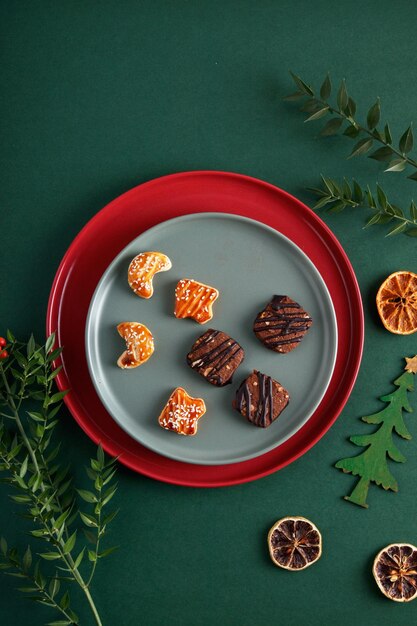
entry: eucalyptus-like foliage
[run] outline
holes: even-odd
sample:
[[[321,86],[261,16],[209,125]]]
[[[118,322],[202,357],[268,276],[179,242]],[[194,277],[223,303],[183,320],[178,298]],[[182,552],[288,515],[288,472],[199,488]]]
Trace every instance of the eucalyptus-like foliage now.
[[[70,588],[74,583],[81,588],[87,600],[96,625],[102,624],[90,590],[98,561],[112,552],[114,547],[102,548],[102,542],[108,525],[118,512],[108,510],[108,504],[115,494],[117,485],[112,482],[115,474],[115,459],[107,460],[100,445],[96,458],[91,459],[87,472],[92,484],[91,490],[74,490],[69,467],[63,466],[60,460],[60,444],[56,442],[54,431],[59,419],[60,403],[67,392],[54,390],[54,380],[62,367],[53,368],[53,363],[61,353],[61,348],[54,348],[55,338],[52,334],[43,345],[38,345],[32,335],[26,344],[16,340],[9,330],[7,336],[8,357],[0,361],[0,480],[13,488],[12,501],[20,507],[30,524],[31,543],[22,555],[2,537],[0,541],[0,569],[22,581],[21,591],[31,599],[58,611],[60,619],[48,623],[52,626],[79,624],[79,618],[71,606]]]
[[[367,219],[364,228],[377,224],[390,224],[390,228],[386,236],[392,236],[403,233],[411,237],[417,237],[417,205],[411,200],[407,215],[401,208],[389,201],[386,194],[380,185],[376,184],[376,193],[372,193],[369,187],[363,189],[354,179],[350,184],[346,179],[341,183],[327,177],[322,176],[322,188],[310,188],[310,191],[320,197],[312,209],[318,209],[325,206],[328,213],[337,213],[347,208],[352,209],[363,207],[373,212]]]
[[[367,112],[366,119],[362,124],[356,116],[357,105],[348,92],[345,80],[342,80],[336,93],[332,100],[333,89],[330,74],[326,76],[319,90],[316,90],[298,76],[290,72],[298,91],[283,98],[290,101],[304,100],[301,110],[307,114],[306,122],[329,118],[321,129],[320,136],[327,137],[340,133],[356,141],[347,158],[366,155],[375,160],[386,163],[385,172],[394,173],[406,170],[409,179],[417,181],[417,161],[410,156],[414,143],[412,124],[410,124],[397,141],[393,139],[389,123],[381,124],[381,109],[379,97]],[[324,187],[311,190],[321,197],[314,207],[316,209],[326,205],[329,212],[338,212],[347,207],[363,206],[374,211],[366,225],[393,223],[388,235],[403,233],[413,237],[417,236],[415,203],[411,201],[408,218],[405,211],[399,207],[387,201],[385,194],[378,185],[375,199],[369,188],[363,189],[354,181],[352,189],[346,181],[340,183],[322,176]]]

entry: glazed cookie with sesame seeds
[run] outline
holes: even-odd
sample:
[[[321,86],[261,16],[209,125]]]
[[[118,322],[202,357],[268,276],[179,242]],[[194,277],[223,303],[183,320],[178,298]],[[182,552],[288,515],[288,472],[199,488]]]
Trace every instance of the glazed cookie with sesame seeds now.
[[[213,318],[213,304],[219,295],[219,291],[215,288],[191,279],[181,279],[178,283],[175,290],[175,308],[174,313],[177,318],[185,318],[190,317],[200,324],[204,324]]]
[[[129,285],[136,295],[143,298],[148,299],[152,297],[153,293],[153,279],[155,274],[159,272],[168,271],[173,266],[168,256],[160,252],[143,252],[134,257],[129,266],[128,271],[128,281]]]
[[[177,387],[172,393],[158,419],[158,423],[162,428],[175,432],[180,435],[191,436],[197,433],[199,419],[203,416],[206,411],[204,399],[191,397],[182,387]]]
[[[154,351],[154,339],[150,330],[143,324],[136,322],[122,322],[117,327],[118,334],[126,341],[126,349],[117,360],[117,365],[123,369],[133,369],[145,363],[152,355]]]

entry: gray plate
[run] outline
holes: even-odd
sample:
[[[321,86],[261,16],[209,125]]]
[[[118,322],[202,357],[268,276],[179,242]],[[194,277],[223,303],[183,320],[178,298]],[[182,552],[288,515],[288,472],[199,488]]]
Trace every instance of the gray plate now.
[[[143,233],[129,244],[112,262],[101,279],[91,301],[86,328],[86,344],[87,360],[94,385],[105,407],[123,429],[142,444],[163,455],[184,462],[208,465],[234,463],[256,457],[278,446],[294,434],[311,416],[323,397],[332,375],[337,351],[337,329],[334,309],[324,281],[307,256],[291,241],[273,229],[253,220],[229,214],[199,213],[166,221]],[[286,294],[300,303],[313,317],[313,325],[299,346],[286,356],[264,348],[252,331],[253,320],[274,294]],[[194,341],[209,327],[226,331],[245,348],[246,358],[236,373],[232,385],[215,388],[187,366],[185,358]],[[273,377],[288,389],[292,400],[280,417],[267,429],[256,428],[231,407],[237,386],[254,368]],[[177,386],[183,386],[191,396],[204,398],[208,412],[200,419],[198,434],[193,437],[184,437],[162,429],[157,419],[171,392]],[[173,315],[175,286],[180,278],[192,278],[218,288],[220,295],[214,306],[214,319],[201,326],[190,319],[177,320]],[[144,322],[155,337],[155,352],[148,362],[133,370],[121,370],[115,363],[125,347],[115,328],[122,321]],[[170,257],[173,266],[170,271],[157,274],[154,279],[154,296],[149,300],[140,299],[132,292],[127,283],[127,270],[132,257],[145,250],[160,250]]]

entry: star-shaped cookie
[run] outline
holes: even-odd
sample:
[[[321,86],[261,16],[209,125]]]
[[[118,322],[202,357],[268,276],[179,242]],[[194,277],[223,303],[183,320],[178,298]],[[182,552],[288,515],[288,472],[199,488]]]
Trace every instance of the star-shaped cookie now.
[[[204,400],[200,398],[193,398],[181,387],[177,387],[172,393],[158,419],[159,424],[162,428],[173,431],[181,435],[196,435],[198,427],[198,420],[206,413],[206,408]]]

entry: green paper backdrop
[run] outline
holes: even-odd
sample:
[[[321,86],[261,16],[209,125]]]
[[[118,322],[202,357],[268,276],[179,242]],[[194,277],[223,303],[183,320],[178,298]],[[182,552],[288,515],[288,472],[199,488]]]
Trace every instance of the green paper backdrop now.
[[[318,124],[305,125],[297,107],[280,101],[292,88],[288,68],[319,84],[329,69],[335,79],[345,78],[364,115],[378,94],[397,138],[416,115],[417,89],[415,55],[417,5],[413,2],[380,0],[347,3],[294,1],[78,0],[0,0],[1,88],[0,92],[1,158],[0,214],[1,232],[0,330],[8,326],[23,337],[33,330],[42,337],[48,292],[59,261],[79,229],[108,201],[131,187],[156,176],[189,169],[231,170],[262,178],[311,203],[305,188],[317,184],[320,171],[334,177],[355,176],[361,183],[381,181],[397,203],[407,203],[417,192],[417,185],[400,174],[382,175],[382,166],[366,158],[344,161],[352,146],[346,138],[317,139]],[[391,541],[417,542],[417,426],[414,413],[405,418],[414,440],[397,442],[409,461],[391,467],[401,487],[397,495],[371,487],[368,511],[342,501],[356,480],[331,468],[338,459],[356,452],[346,437],[369,430],[358,418],[383,406],[376,397],[390,391],[390,382],[401,373],[402,357],[417,353],[417,338],[389,335],[377,322],[374,305],[376,287],[387,274],[398,269],[417,269],[417,241],[403,236],[384,240],[384,227],[361,231],[366,210],[355,210],[324,218],[350,256],[362,290],[366,320],[366,343],[361,371],[351,399],[334,427],[312,450],[292,465],[260,481],[231,488],[200,490],[159,484],[120,467],[117,503],[122,508],[109,538],[121,548],[100,566],[93,589],[106,625],[139,626],[252,626],[280,624],[287,626],[333,625],[406,626],[417,621],[417,603],[401,606],[383,599],[370,573],[374,553]],[[272,523],[287,513],[310,517],[323,532],[324,548],[322,560],[304,572],[290,574],[271,565],[266,548],[266,534]],[[38,625],[54,618],[47,610],[27,602],[14,589],[14,580],[1,577],[0,623],[5,626]],[[83,482],[83,465],[95,448],[65,411],[60,430],[79,481]],[[0,532],[20,547],[26,545],[26,523],[18,517],[3,485],[0,490]],[[92,623],[82,603],[80,624]]]

